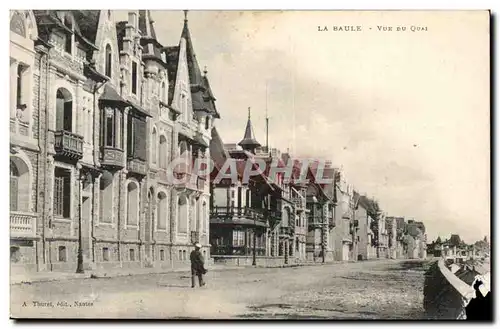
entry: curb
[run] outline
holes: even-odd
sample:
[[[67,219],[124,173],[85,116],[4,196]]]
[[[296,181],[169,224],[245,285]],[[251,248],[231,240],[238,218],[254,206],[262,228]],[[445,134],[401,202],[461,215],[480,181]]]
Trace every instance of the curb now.
[[[78,274],[68,275],[64,277],[51,277],[43,278],[23,279],[18,281],[10,282],[10,285],[18,285],[45,282],[63,281],[75,279],[108,279],[118,277],[134,276],[143,275],[162,274],[190,272],[190,268],[179,268],[177,269],[168,269],[157,271],[153,271],[141,273],[133,272],[120,272],[109,274],[105,272],[90,272],[82,274]],[[209,271],[214,272],[237,270],[244,270],[250,268],[291,268],[313,266],[319,266],[354,263],[360,263],[360,261],[354,261],[350,260],[348,261],[331,261],[323,263],[300,263],[294,264],[272,265],[268,266],[264,265],[259,265],[255,266],[251,265],[241,266],[222,266],[215,268],[209,269]],[[380,259],[374,259],[368,261],[379,261]]]

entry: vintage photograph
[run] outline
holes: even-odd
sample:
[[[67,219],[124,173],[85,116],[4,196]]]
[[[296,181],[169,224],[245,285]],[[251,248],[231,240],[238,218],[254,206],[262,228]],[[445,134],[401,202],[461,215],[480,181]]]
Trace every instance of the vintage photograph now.
[[[438,11],[410,11],[66,10],[10,10],[10,318],[80,319],[413,320],[492,320],[490,248],[490,12],[486,10]]]

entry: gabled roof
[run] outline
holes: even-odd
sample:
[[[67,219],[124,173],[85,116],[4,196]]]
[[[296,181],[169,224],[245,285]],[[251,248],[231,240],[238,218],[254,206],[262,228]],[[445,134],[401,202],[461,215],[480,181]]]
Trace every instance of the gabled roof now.
[[[48,41],[50,31],[54,26],[70,33],[73,32],[78,39],[89,48],[94,50],[98,50],[98,48],[95,44],[95,37],[97,29],[100,11],[98,10],[63,10],[74,17],[75,23],[73,27],[74,31],[72,31],[66,27],[64,23],[59,16],[57,12],[64,12],[61,10],[33,10],[39,32],[39,36],[43,41]]]

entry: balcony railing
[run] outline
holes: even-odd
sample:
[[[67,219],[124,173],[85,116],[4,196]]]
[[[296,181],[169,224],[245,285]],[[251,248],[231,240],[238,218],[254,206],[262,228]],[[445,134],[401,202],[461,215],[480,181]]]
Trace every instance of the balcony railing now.
[[[32,214],[28,213],[16,212],[10,212],[10,233],[11,237],[36,237],[36,216]]]
[[[109,146],[105,146],[102,148],[102,152],[101,165],[119,168],[123,168],[124,166],[124,154],[123,150],[113,147]]]
[[[133,172],[142,175],[146,175],[147,171],[146,170],[146,162],[140,159],[136,158],[129,158],[127,162],[127,169],[129,172]]]
[[[61,130],[54,133],[54,146],[56,154],[70,159],[77,160],[81,159],[83,156],[83,137],[68,131]]]
[[[235,216],[239,217],[243,217],[254,220],[263,220],[264,216],[262,210],[246,207],[242,208],[234,207],[214,206],[211,215],[213,217],[233,217]]]

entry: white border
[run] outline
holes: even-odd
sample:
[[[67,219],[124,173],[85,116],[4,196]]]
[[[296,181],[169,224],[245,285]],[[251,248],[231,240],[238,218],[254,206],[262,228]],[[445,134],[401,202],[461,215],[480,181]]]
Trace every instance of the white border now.
[[[492,9],[496,13],[500,12],[500,2],[496,0],[480,0],[472,1],[456,0],[452,1],[426,0],[397,1],[383,0],[376,1],[370,0],[361,0],[339,1],[334,3],[321,0],[295,1],[281,1],[257,0],[245,2],[232,2],[217,0],[208,2],[204,1],[171,1],[167,3],[154,1],[125,1],[120,2],[121,8],[113,9],[138,9],[147,7],[149,9],[236,9],[362,9],[367,10],[376,9]],[[15,1],[15,7],[22,9],[42,9],[51,8],[82,9],[82,3],[65,1],[46,1],[42,2],[31,0]],[[0,130],[4,137],[1,143],[3,154],[7,154],[9,135],[9,120],[3,120],[4,128]],[[9,30],[6,25],[2,35],[4,40],[1,44],[4,48],[4,58],[3,63],[7,63],[7,59],[9,52]],[[1,319],[9,319],[9,293],[3,293],[1,309],[4,313]],[[91,323],[87,324],[80,324],[79,327],[100,328],[121,327],[120,323]],[[95,9],[108,9],[103,7],[110,4],[101,1],[93,0],[86,0],[85,7]],[[4,86],[3,91],[4,109],[9,109],[9,93],[8,79],[3,79]],[[441,327],[442,323],[428,323],[405,323],[404,326],[433,327]],[[4,182],[1,186],[7,186],[7,161],[2,161],[4,168],[0,169],[5,174],[0,176]],[[8,198],[1,198],[4,211],[8,211]],[[1,65],[2,76],[8,77],[7,65]],[[8,261],[7,252],[3,252],[1,262],[6,265]],[[9,272],[5,270],[1,272],[5,283],[8,279]],[[344,327],[343,323],[323,323],[327,326],[336,326]],[[364,322],[360,324],[349,323],[349,327],[353,326],[357,327],[372,323]],[[143,324],[139,323],[127,326],[131,328],[143,328]],[[499,36],[498,17],[495,28],[495,35]],[[50,323],[42,324],[38,326],[50,328],[54,325]],[[261,324],[258,326],[267,327],[281,325],[277,324]],[[500,198],[497,194],[493,203],[500,204]],[[168,323],[172,327],[181,327],[183,324]],[[496,302],[496,315],[500,314],[498,310],[500,303]],[[8,11],[9,2],[2,2]],[[13,321],[8,321],[7,327],[13,326]],[[313,326],[308,323],[301,323],[298,325]],[[216,328],[219,324],[211,324],[210,327]],[[3,241],[7,244],[9,240],[7,236]],[[282,323],[281,326],[287,326],[291,323]],[[4,230],[4,234],[8,235],[10,231]],[[1,286],[7,288],[7,283]],[[73,325],[67,322],[68,327]],[[3,250],[7,251],[7,245]],[[498,249],[496,247],[495,256]]]

